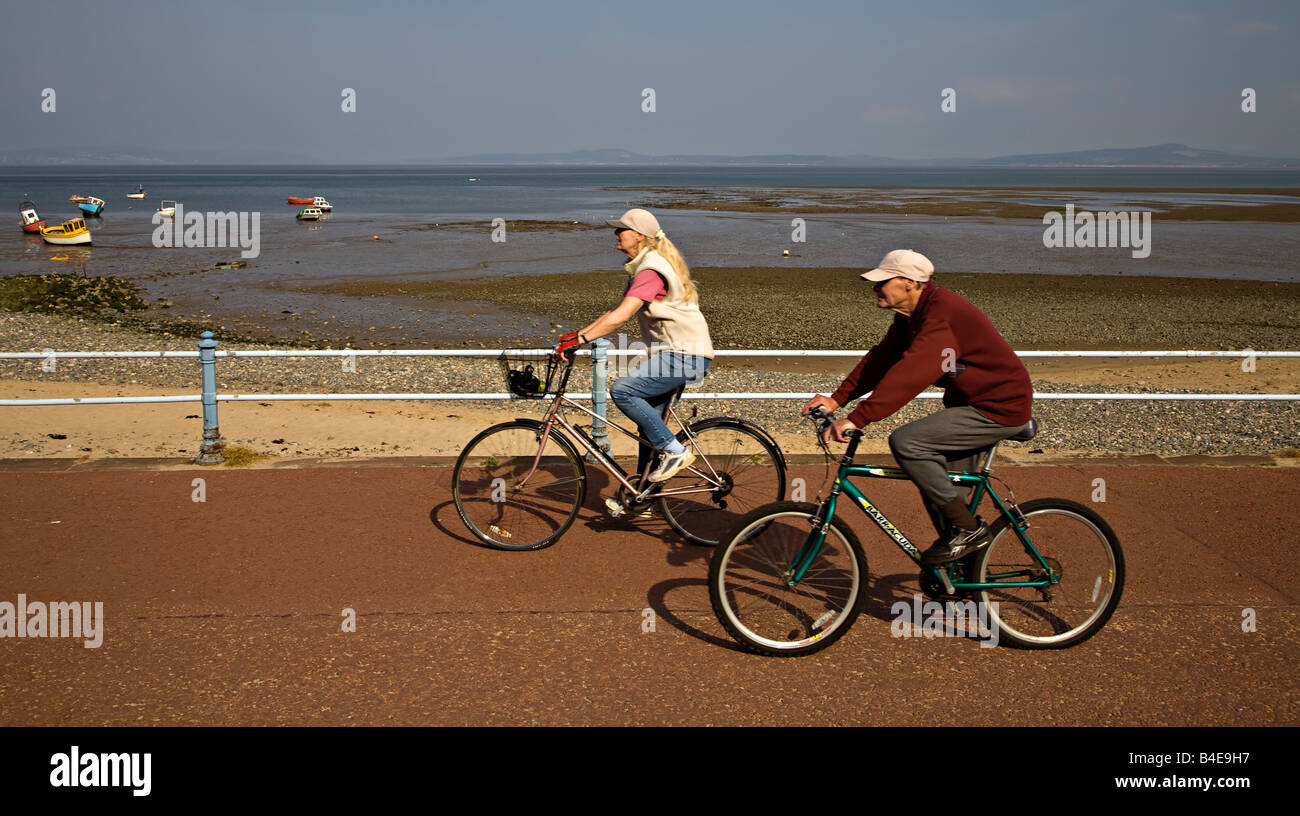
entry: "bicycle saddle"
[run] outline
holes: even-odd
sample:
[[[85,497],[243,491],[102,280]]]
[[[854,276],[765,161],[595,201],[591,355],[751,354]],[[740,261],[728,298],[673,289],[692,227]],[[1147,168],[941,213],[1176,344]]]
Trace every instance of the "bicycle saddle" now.
[[[1014,435],[1007,438],[1007,441],[1029,441],[1036,435],[1039,429],[1039,424],[1036,417],[1032,417],[1027,428]]]

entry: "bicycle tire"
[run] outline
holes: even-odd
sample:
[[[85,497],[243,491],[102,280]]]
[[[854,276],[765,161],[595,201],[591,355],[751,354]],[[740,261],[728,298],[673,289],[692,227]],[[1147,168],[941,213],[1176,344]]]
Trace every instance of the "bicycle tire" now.
[[[660,497],[657,503],[667,523],[690,543],[715,547],[738,519],[756,508],[786,498],[786,470],[784,457],[779,447],[764,431],[743,420],[731,418],[711,418],[690,425],[690,436],[684,431],[677,433],[678,440],[697,453],[697,460],[692,467],[711,478],[721,479],[727,487],[713,492]],[[664,483],[663,490],[674,490],[708,486],[711,482],[688,470],[683,470],[674,478]]]
[[[817,504],[785,501],[758,508],[741,518],[728,534],[726,542],[713,551],[708,579],[711,604],[720,623],[743,648],[759,654],[784,657],[803,656],[825,649],[845,634],[860,614],[865,603],[868,566],[862,546],[848,524],[834,517],[821,550],[798,587],[789,587],[785,577],[791,562],[810,534]]]
[[[1025,533],[1038,551],[1062,577],[1045,592],[1035,587],[1003,587],[976,591],[990,618],[999,628],[1000,641],[1024,649],[1058,649],[1073,646],[1096,634],[1110,619],[1121,598],[1125,576],[1124,559],[1117,536],[1104,519],[1092,509],[1071,500],[1050,498],[1030,500],[1018,506],[1030,525]],[[1004,575],[1014,581],[1013,573],[1030,573],[1039,578],[1046,573],[1020,539],[1005,516],[990,526],[991,543],[976,556],[973,581],[988,582],[990,576]]]
[[[473,535],[488,545],[505,550],[536,550],[552,544],[571,526],[586,497],[586,469],[569,439],[554,430],[550,434],[537,469],[521,491],[516,484],[531,468],[541,443],[542,422],[521,419],[490,427],[477,435],[465,446],[457,460],[452,474],[453,498],[459,516]]]

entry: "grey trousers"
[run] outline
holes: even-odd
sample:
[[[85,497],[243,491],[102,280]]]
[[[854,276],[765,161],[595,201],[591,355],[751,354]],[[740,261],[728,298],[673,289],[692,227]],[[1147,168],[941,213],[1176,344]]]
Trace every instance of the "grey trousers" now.
[[[947,408],[898,428],[889,437],[890,448],[898,464],[917,486],[933,524],[940,537],[948,535],[948,523],[938,509],[954,499],[967,500],[970,490],[954,484],[945,476],[949,470],[972,471],[980,465],[982,454],[995,443],[1014,435],[1028,426],[1006,426],[989,419],[970,405]]]

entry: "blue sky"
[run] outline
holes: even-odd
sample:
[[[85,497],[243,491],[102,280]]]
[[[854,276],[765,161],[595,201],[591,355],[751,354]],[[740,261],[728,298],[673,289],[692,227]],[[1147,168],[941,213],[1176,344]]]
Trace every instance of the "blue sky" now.
[[[1300,155],[1300,3],[1290,2],[767,2],[385,2],[67,2],[40,4],[4,0],[5,27],[0,37],[8,68],[0,82],[0,151],[63,147],[236,152],[334,162],[383,162],[495,152],[541,153],[618,147],[646,154],[867,154],[912,159],[1062,151],[1181,142],[1199,147],[1268,155]],[[1257,112],[1241,112],[1241,92],[1248,86],[1257,92]],[[343,88],[356,89],[356,113],[340,110]],[[942,89],[956,90],[956,112],[940,111]],[[42,89],[56,91],[56,111],[41,112]],[[655,89],[655,112],[641,111],[644,88]]]

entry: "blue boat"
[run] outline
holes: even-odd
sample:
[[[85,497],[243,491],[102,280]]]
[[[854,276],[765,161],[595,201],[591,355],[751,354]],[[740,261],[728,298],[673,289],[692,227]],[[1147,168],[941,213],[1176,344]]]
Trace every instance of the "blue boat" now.
[[[101,199],[90,196],[82,196],[79,195],[70,197],[70,201],[77,204],[80,209],[87,215],[95,216],[99,214],[105,206],[105,202]]]

